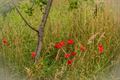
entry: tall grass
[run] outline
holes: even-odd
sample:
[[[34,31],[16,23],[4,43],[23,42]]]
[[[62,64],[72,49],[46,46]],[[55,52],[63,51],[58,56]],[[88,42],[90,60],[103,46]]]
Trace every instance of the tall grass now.
[[[120,30],[118,26],[118,24],[114,19],[112,13],[108,12],[110,11],[104,7],[98,8],[97,16],[94,15],[95,7],[88,1],[82,1],[78,9],[75,9],[71,11],[68,10],[69,5],[67,1],[65,0],[61,0],[59,1],[54,1],[45,29],[44,36],[43,45],[42,49],[41,56],[38,63],[34,65],[34,61],[31,57],[31,53],[35,50],[37,42],[37,34],[35,33],[25,25],[23,21],[14,9],[11,13],[10,12],[4,20],[1,16],[0,19],[0,50],[6,61],[8,63],[11,65],[11,69],[16,70],[21,73],[25,75],[26,75],[28,80],[82,80],[87,80],[91,79],[93,80],[94,76],[101,71],[106,67],[110,65],[114,57],[118,55],[117,52],[119,48],[120,44],[119,34],[118,30]],[[59,50],[55,49],[54,47],[55,43],[64,40],[66,43],[68,39],[73,39],[75,43],[70,47],[72,51],[78,52],[76,53],[78,54],[74,57],[74,61],[72,65],[68,65],[66,64],[66,60],[64,57],[64,52],[65,50],[68,54],[70,52],[67,45],[61,49]],[[37,6],[35,10],[33,16],[30,17],[26,14],[24,12],[26,5],[27,1],[21,3],[20,8],[20,9],[22,13],[29,22],[36,28],[40,21],[42,12],[40,12],[38,7]],[[101,55],[98,50],[98,45],[101,43],[104,47],[104,51]],[[8,43],[8,45],[4,45],[2,42],[3,38],[7,39]],[[81,51],[80,48],[82,45],[86,48],[85,51]]]

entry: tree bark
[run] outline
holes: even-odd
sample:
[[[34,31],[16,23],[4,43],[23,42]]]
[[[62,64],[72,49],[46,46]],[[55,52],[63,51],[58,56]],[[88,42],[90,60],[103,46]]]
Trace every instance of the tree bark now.
[[[37,53],[35,60],[35,62],[37,62],[40,56],[40,54],[42,46],[44,33],[45,24],[46,24],[49,13],[52,5],[53,0],[48,0],[48,2],[46,6],[45,11],[42,18],[41,23],[39,26],[38,35],[38,41],[36,51],[36,55]]]

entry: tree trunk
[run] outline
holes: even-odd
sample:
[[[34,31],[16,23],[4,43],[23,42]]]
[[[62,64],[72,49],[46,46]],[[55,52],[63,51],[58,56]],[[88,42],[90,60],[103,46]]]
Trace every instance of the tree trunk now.
[[[37,53],[35,60],[35,62],[39,60],[37,59],[39,59],[42,46],[43,39],[44,33],[45,24],[46,24],[49,13],[52,5],[53,0],[48,0],[48,2],[46,6],[44,14],[42,18],[41,24],[39,25],[38,36],[38,42],[36,50],[36,55]]]

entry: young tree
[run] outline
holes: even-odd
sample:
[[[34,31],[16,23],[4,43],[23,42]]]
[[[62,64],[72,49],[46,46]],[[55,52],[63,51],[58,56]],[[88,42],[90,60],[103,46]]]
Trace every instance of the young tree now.
[[[42,17],[42,19],[39,26],[38,25],[39,29],[38,30],[34,29],[28,22],[21,13],[15,4],[13,0],[13,4],[16,10],[24,21],[27,25],[27,26],[37,33],[38,37],[38,40],[36,49],[36,53],[35,62],[37,62],[40,56],[40,54],[42,46],[43,38],[45,25],[47,21],[48,16],[52,5],[53,0],[48,0],[46,5],[44,13]],[[44,4],[44,0],[39,0],[41,3],[43,1]]]

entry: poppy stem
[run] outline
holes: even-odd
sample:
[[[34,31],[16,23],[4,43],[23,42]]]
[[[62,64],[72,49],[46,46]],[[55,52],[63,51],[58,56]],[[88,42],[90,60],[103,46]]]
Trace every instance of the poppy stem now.
[[[64,53],[66,53],[66,51],[62,48],[61,48]]]

